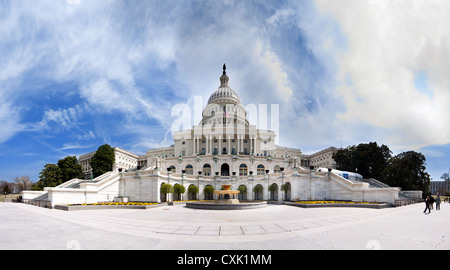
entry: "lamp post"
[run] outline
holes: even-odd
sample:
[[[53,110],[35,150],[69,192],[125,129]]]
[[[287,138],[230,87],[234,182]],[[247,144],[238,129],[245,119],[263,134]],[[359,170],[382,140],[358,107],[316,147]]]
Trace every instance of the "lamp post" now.
[[[202,171],[198,171],[198,191],[197,200],[199,200],[200,185],[199,183],[200,181],[200,177],[202,173]]]
[[[219,176],[219,172],[216,171],[215,173],[214,182],[214,188],[217,189],[216,180],[218,180]]]
[[[170,184],[170,180],[171,168],[169,168],[171,167],[167,168],[168,176],[168,184]]]
[[[315,172],[314,167],[315,166],[310,166],[310,196],[309,200],[312,200],[312,183],[313,173]]]
[[[269,181],[269,170],[265,170],[265,172],[267,176],[267,180],[268,184],[267,186],[268,194],[267,199],[269,202],[270,197],[269,186],[270,182]]]
[[[186,176],[186,170],[182,170],[182,185],[184,185],[184,180]]]
[[[282,181],[282,185],[281,186],[283,190],[282,191],[284,194],[284,196],[283,196],[285,200],[286,195],[285,197],[286,193],[284,185],[284,167],[280,167],[281,177]]]
[[[253,193],[254,184],[253,181],[250,181],[251,186],[251,190],[252,194],[251,192],[252,196],[252,199],[255,200]],[[253,171],[249,171],[249,176],[250,174],[249,180],[253,180],[252,174],[253,176]]]

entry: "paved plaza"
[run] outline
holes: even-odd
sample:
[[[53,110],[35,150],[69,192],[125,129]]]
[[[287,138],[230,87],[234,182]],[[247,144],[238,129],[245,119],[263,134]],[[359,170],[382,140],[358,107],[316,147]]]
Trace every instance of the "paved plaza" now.
[[[423,213],[424,203],[395,208],[377,209],[353,208],[325,208],[307,209],[283,205],[269,205],[265,208],[260,209],[228,211],[224,210],[201,210],[189,209],[181,205],[175,206],[165,206],[144,210],[121,209],[107,210],[64,211],[14,203],[0,203],[0,249],[188,249],[214,250],[219,249],[266,249],[270,250],[283,249],[311,249],[315,250],[342,249],[450,249],[450,204],[443,204],[440,211],[435,210],[428,214]]]

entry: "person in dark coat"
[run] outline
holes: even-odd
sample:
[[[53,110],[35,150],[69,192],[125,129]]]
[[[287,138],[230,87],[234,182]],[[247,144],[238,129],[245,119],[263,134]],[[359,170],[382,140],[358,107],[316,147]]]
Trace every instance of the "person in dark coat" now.
[[[424,214],[428,208],[429,213],[428,211],[429,214],[431,212],[430,205],[431,203],[430,196],[427,196],[425,200],[426,208],[425,207]]]
[[[441,200],[439,194],[435,200],[436,206],[436,210],[440,210],[440,206]]]
[[[433,205],[435,201],[434,197],[430,195],[430,209],[434,210],[433,209]]]

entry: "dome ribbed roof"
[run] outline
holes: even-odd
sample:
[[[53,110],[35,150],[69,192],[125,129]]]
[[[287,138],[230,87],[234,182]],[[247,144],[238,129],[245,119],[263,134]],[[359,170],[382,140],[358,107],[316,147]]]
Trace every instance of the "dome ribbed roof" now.
[[[233,104],[237,104],[241,103],[240,99],[236,92],[229,87],[228,84],[229,78],[226,74],[226,67],[224,63],[223,70],[223,74],[220,78],[221,85],[217,90],[213,92],[208,101],[208,104],[213,103],[222,103]]]
[[[237,104],[241,103],[239,97],[236,92],[227,86],[223,87],[219,87],[210,97],[208,101],[208,104],[213,103],[221,103],[225,102],[231,104]]]

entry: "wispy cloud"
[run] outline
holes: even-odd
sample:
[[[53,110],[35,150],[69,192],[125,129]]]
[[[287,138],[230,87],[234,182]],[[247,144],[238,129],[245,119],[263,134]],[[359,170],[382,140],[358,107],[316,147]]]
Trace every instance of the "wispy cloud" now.
[[[95,145],[78,144],[66,143],[62,147],[58,149],[60,151],[72,149],[83,149],[95,147]]]
[[[192,96],[202,95],[204,102],[218,86],[222,63],[227,63],[231,88],[237,91],[244,104],[280,104],[280,144],[300,148],[307,152],[334,145],[339,146],[341,137],[344,145],[374,140],[399,148],[418,148],[429,145],[450,143],[449,122],[450,78],[447,74],[450,55],[447,33],[449,4],[439,1],[363,1],[359,0],[271,1],[137,1],[131,4],[125,1],[83,0],[76,4],[71,1],[38,1],[14,0],[3,1],[0,13],[0,121],[0,144],[6,144],[16,135],[26,131],[39,140],[41,145],[54,145],[50,150],[61,154],[70,149],[91,151],[88,146],[107,142],[143,153],[146,148],[170,143],[171,109],[175,104],[192,102]]]

